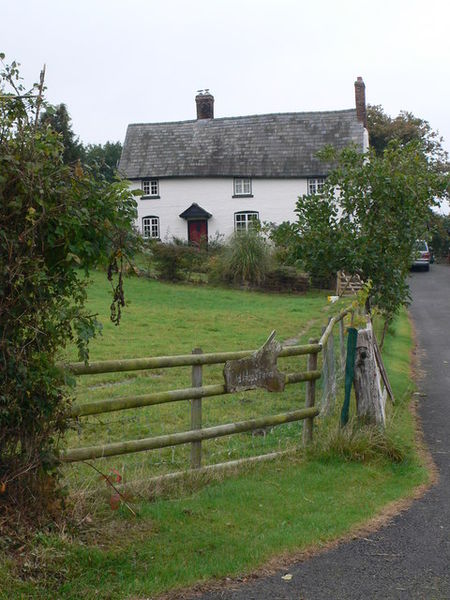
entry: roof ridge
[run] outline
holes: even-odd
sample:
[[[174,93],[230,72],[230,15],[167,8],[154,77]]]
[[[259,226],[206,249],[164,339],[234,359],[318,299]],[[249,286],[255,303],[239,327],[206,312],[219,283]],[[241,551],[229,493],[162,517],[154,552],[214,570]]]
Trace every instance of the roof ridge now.
[[[280,112],[272,113],[267,113],[237,116],[217,117],[210,119],[191,119],[175,121],[153,122],[145,122],[129,123],[128,127],[151,125],[174,125],[199,122],[200,123],[222,122],[228,120],[240,120],[258,117],[285,116],[298,115],[310,116],[311,115],[332,115],[346,113],[356,113],[355,107],[350,109],[322,111]]]

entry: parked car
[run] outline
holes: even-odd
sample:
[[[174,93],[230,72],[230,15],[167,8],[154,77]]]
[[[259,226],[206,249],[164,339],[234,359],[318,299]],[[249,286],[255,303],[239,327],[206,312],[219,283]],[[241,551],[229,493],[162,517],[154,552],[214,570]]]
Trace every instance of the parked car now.
[[[421,268],[425,270],[425,271],[429,271],[430,267],[431,253],[427,243],[425,240],[417,240],[415,246],[412,267],[417,268]]]

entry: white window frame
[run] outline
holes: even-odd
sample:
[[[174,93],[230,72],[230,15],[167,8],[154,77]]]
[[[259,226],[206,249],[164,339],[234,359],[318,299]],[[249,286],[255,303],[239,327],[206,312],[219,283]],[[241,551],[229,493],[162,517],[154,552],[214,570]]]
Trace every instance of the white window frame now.
[[[252,196],[252,182],[251,178],[244,178],[234,178],[234,196]]]
[[[145,179],[143,180],[142,181],[142,185],[143,195],[146,197],[158,197],[159,195],[159,180],[157,179]]]
[[[160,239],[160,232],[159,217],[153,215],[142,217],[142,234],[143,238],[148,239]]]
[[[325,181],[325,177],[318,177],[314,178],[309,178],[308,181],[308,195],[316,194],[320,194],[323,190],[323,188]]]
[[[234,213],[234,228],[237,233],[243,231],[247,232],[254,227],[255,222],[259,222],[259,212],[255,211],[241,211]]]

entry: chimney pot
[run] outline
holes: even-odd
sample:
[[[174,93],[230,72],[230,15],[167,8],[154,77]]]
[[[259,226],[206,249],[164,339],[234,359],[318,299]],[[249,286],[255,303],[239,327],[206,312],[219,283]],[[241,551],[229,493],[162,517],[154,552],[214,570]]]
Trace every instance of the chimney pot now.
[[[357,119],[367,128],[367,112],[366,108],[365,85],[362,77],[358,76],[354,84],[355,88],[355,99]]]
[[[195,98],[197,111],[197,119],[214,119],[214,99],[213,95],[209,93],[209,90],[201,90]]]

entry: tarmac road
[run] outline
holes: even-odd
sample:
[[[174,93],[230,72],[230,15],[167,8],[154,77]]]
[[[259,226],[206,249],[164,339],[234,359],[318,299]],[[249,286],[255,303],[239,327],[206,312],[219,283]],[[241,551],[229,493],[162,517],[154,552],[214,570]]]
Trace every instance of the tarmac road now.
[[[293,575],[292,581],[286,582],[280,578],[286,571],[245,584],[201,595],[201,600],[405,600],[450,600],[450,480],[449,457],[450,406],[450,265],[432,265],[430,272],[413,272],[411,278],[412,303],[411,311],[418,337],[419,351],[421,355],[420,367],[426,374],[420,383],[419,411],[426,441],[439,471],[439,482],[420,499],[414,502],[410,509],[394,518],[389,525],[366,538],[344,543],[334,549],[301,563],[291,565],[287,571]]]

